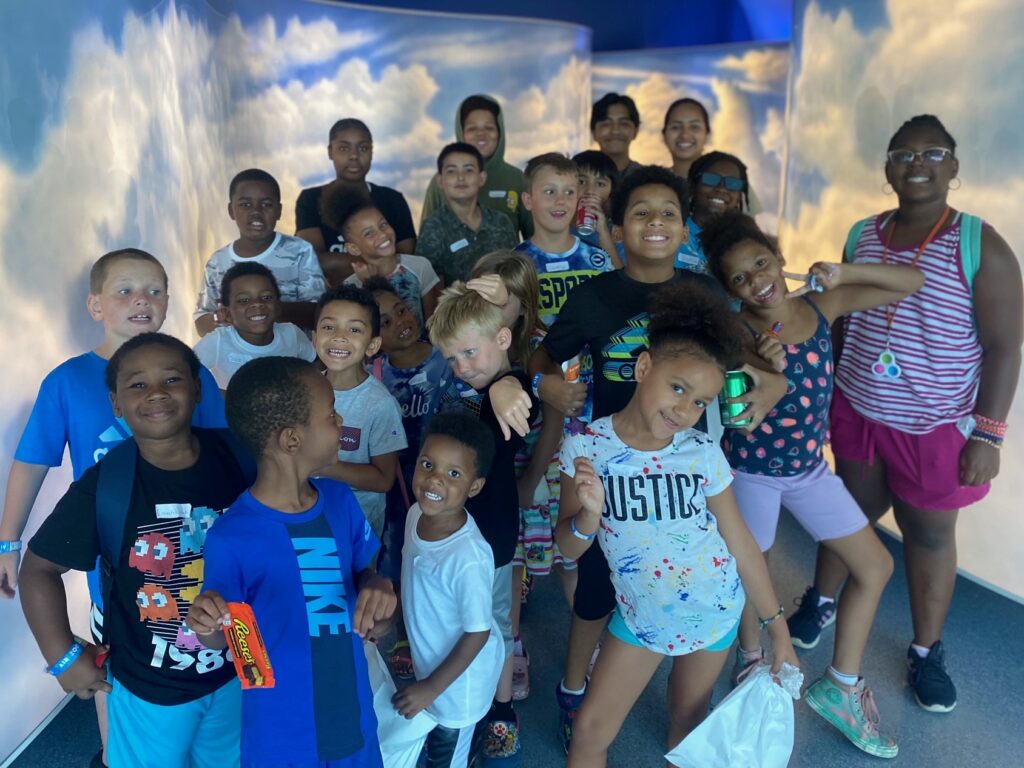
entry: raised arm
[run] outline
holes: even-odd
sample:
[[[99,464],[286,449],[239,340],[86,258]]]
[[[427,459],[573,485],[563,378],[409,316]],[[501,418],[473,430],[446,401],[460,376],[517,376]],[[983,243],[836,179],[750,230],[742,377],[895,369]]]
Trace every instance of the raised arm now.
[[[809,271],[826,290],[814,298],[815,302],[830,323],[840,317],[856,311],[862,311],[898,301],[920,289],[925,284],[925,274],[917,268],[904,265],[837,263],[816,262]]]

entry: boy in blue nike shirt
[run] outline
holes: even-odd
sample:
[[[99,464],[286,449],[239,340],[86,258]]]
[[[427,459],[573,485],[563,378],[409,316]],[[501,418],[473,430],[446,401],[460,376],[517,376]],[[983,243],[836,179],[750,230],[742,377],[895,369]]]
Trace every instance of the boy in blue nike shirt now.
[[[234,375],[227,389],[227,418],[233,432],[258,461],[257,479],[207,534],[204,590],[194,603],[187,622],[207,647],[220,648],[226,644],[220,627],[230,622],[226,602],[241,601],[251,604],[275,671],[275,688],[243,691],[242,765],[252,768],[381,768],[382,761],[362,639],[379,623],[392,615],[398,602],[390,581],[377,575],[372,566],[380,545],[347,484],[311,475],[336,460],[343,418],[335,412],[333,389],[311,363],[292,358],[269,357],[251,360]]]

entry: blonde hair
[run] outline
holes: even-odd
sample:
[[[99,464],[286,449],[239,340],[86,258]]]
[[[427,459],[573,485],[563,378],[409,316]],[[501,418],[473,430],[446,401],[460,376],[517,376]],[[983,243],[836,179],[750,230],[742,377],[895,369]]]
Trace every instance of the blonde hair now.
[[[515,296],[520,302],[522,313],[512,330],[513,338],[510,355],[517,364],[525,366],[531,354],[530,339],[534,332],[543,328],[539,315],[539,284],[536,268],[532,260],[523,253],[506,249],[492,252],[480,258],[473,267],[470,277],[476,278],[486,274],[497,274],[502,280],[511,295]]]
[[[441,293],[437,307],[428,322],[429,335],[432,345],[437,347],[471,330],[475,330],[484,336],[494,337],[503,326],[501,312],[497,306],[489,302],[478,293],[467,288],[462,281],[457,281]]]

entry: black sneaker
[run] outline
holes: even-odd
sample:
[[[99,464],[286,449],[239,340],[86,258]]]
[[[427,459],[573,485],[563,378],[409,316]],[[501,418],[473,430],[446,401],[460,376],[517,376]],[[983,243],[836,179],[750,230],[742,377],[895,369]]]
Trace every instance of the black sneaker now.
[[[836,622],[836,605],[834,601],[819,606],[820,593],[812,586],[807,588],[803,596],[794,600],[799,609],[787,619],[787,623],[793,645],[803,649],[812,649],[818,644],[822,630]]]
[[[916,702],[924,709],[931,712],[950,712],[955,708],[957,701],[956,687],[945,670],[944,659],[944,649],[940,640],[930,647],[928,657],[920,658],[911,646],[908,651],[909,682],[914,691]]]

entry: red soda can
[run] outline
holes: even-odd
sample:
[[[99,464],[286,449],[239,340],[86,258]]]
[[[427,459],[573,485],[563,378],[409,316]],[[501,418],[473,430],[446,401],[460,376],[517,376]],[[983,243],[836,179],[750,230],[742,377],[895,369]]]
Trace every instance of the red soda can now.
[[[597,219],[596,215],[581,201],[578,206],[577,213],[576,229],[578,234],[585,236],[590,236],[596,231]]]

